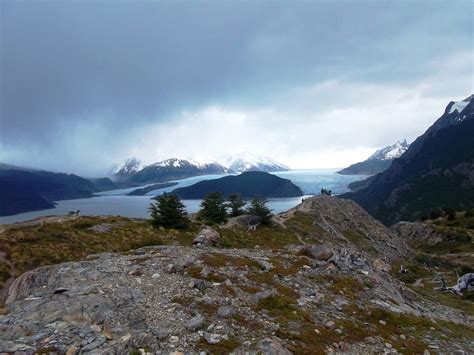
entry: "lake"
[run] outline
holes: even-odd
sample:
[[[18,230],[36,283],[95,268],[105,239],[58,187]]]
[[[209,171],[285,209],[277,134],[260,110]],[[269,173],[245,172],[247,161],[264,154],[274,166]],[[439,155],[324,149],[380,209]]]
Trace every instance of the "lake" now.
[[[137,188],[107,191],[99,193],[97,197],[71,200],[58,201],[56,208],[19,214],[12,216],[0,217],[0,224],[8,224],[28,220],[42,216],[57,215],[63,215],[73,210],[80,210],[82,215],[120,215],[130,217],[145,218],[149,217],[148,210],[152,197],[177,188],[188,186],[203,180],[219,178],[223,175],[205,175],[176,181],[178,184],[174,186],[149,192],[146,196],[126,196],[125,194]],[[338,169],[313,169],[311,170],[296,170],[273,173],[278,176],[288,179],[301,188],[305,196],[292,198],[276,198],[268,200],[268,206],[276,213],[287,210],[299,204],[303,198],[319,193],[322,188],[330,189],[335,194],[347,192],[349,183],[366,178],[366,176],[356,175],[340,175],[335,173]],[[182,200],[188,212],[193,213],[198,211],[201,200]]]

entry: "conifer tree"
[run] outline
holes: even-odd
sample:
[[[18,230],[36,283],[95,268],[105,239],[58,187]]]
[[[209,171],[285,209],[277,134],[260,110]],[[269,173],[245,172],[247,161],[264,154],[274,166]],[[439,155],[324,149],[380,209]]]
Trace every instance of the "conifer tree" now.
[[[251,204],[247,209],[247,213],[251,215],[257,216],[261,218],[261,224],[266,225],[270,224],[272,216],[271,209],[268,208],[266,204],[267,204],[267,199],[264,197],[257,197],[252,200]]]
[[[201,204],[201,209],[198,213],[198,219],[199,219],[207,223],[211,223],[220,224],[226,222],[227,218],[227,214],[225,201],[221,193],[217,192],[213,192],[206,195]]]
[[[236,217],[241,215],[244,214],[244,210],[241,208],[246,205],[245,204],[245,203],[240,196],[241,195],[235,194],[230,194],[227,199],[228,203],[227,206],[231,209],[230,216],[232,217]]]
[[[184,205],[176,195],[168,194],[163,194],[157,198],[155,202],[150,205],[149,209],[151,217],[151,224],[155,227],[182,229],[187,227],[189,223]]]

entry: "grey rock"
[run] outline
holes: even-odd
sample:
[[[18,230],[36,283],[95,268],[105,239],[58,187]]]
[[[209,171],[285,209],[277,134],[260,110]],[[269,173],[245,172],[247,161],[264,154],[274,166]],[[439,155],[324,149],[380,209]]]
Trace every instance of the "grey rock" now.
[[[167,268],[167,271],[170,273],[180,273],[180,274],[184,272],[185,266],[186,265],[182,264],[175,263],[173,264],[169,264]]]
[[[216,246],[220,243],[221,237],[219,233],[211,227],[207,226],[199,232],[197,236],[194,238],[193,243],[195,245],[212,246]]]
[[[273,264],[268,261],[265,260],[260,258],[256,258],[255,260],[258,264],[262,270],[267,271],[269,271],[273,269],[274,268]]]
[[[336,325],[334,321],[328,321],[324,323],[324,326],[328,329],[332,330],[336,328]]]
[[[106,233],[110,231],[114,226],[115,225],[107,223],[104,223],[96,225],[86,229],[93,232],[101,234],[102,233]]]
[[[187,324],[186,323],[186,328],[189,330],[197,330],[201,328],[204,324],[205,320],[204,316],[200,314],[197,314],[196,316],[189,320]]]
[[[189,282],[189,287],[191,288],[195,288],[201,291],[203,291],[210,286],[210,283],[208,281],[199,279],[196,279]]]
[[[226,318],[231,316],[235,314],[235,309],[231,306],[221,306],[218,308],[217,315],[222,318]]]
[[[90,343],[81,349],[84,352],[95,350],[99,348],[106,342],[106,338],[103,336],[101,336],[99,337]]]
[[[379,258],[378,258],[374,260],[372,265],[375,271],[378,272],[383,272],[388,273],[391,271],[391,267],[390,264]]]
[[[306,247],[303,251],[304,254],[313,259],[320,261],[326,261],[330,259],[334,254],[334,250],[331,248],[327,246],[323,245],[314,245],[312,246]]]
[[[252,301],[253,303],[257,303],[261,300],[272,296],[276,293],[274,291],[266,290],[255,293],[256,294],[252,295]]]
[[[209,333],[205,332],[203,333],[205,340],[206,340],[208,344],[215,344],[219,343],[222,339],[222,336],[219,334],[213,333]]]

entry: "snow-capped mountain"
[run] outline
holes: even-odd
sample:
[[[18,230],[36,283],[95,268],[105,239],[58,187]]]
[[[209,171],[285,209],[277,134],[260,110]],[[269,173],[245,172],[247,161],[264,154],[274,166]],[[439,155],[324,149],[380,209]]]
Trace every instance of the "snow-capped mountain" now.
[[[425,133],[420,136],[411,144],[409,148],[399,159],[395,159],[387,170],[359,183],[356,193],[343,195],[343,198],[353,199],[375,217],[384,223],[390,225],[401,220],[406,221],[416,220],[446,206],[455,209],[461,209],[465,210],[474,207],[474,96],[472,95],[459,102],[452,101],[448,104],[444,112]]]
[[[247,171],[261,171],[266,172],[287,171],[291,169],[289,167],[270,158],[266,157],[259,156],[249,153],[245,152],[240,154],[228,155],[222,157],[218,160],[221,165],[235,172],[239,173]]]
[[[118,165],[112,169],[112,174],[116,176],[130,176],[134,174],[143,168],[143,166],[138,158],[134,157],[133,157],[126,159],[123,163]]]
[[[114,168],[111,174],[113,179],[124,184],[132,186],[169,181],[203,175],[214,174],[240,173],[246,171],[261,171],[266,172],[285,171],[290,170],[288,167],[269,158],[257,156],[247,153],[237,155],[227,156],[222,158],[220,163],[215,161],[199,162],[187,159],[173,158],[167,159],[147,165],[143,165],[137,157],[127,159],[120,165]]]
[[[229,170],[218,163],[212,162],[200,163],[184,159],[172,158],[161,161],[148,165],[142,166],[139,159],[135,158],[129,158],[122,165],[117,167],[113,172],[114,179],[132,186],[151,183],[155,183],[186,178],[203,175],[212,174],[227,174]]]
[[[459,102],[451,101],[446,108],[444,114],[431,126],[427,132],[432,132],[444,128],[448,126],[462,123],[470,114],[471,110],[467,108],[470,103],[474,100],[474,95],[472,95]]]
[[[228,170],[218,163],[214,161],[203,162],[199,162],[192,160],[183,159],[175,158],[172,158],[151,164],[149,166],[159,167],[163,167],[184,168],[195,167],[199,169],[214,169],[221,170],[224,172],[228,172]]]
[[[408,149],[409,145],[405,139],[403,142],[398,141],[394,144],[383,148],[378,150],[367,159],[368,160],[392,160],[399,157]]]
[[[390,166],[392,161],[396,158],[398,158],[404,154],[410,146],[405,139],[403,142],[398,141],[394,144],[383,148],[378,150],[373,154],[365,161],[353,164],[348,167],[341,170],[336,173],[346,175],[372,175],[376,174],[385,170]]]

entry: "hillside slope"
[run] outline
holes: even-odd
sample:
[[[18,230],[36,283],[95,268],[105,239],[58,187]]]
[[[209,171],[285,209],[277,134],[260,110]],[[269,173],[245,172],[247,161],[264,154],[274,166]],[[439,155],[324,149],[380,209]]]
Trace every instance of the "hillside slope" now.
[[[8,227],[0,231],[0,240],[6,253],[0,268],[10,267],[16,278],[9,286],[0,318],[0,351],[14,352],[103,353],[171,352],[225,354],[229,353],[306,354],[339,352],[350,353],[422,353],[434,349],[441,353],[470,352],[474,332],[471,309],[454,295],[449,305],[439,303],[436,294],[429,298],[422,297],[397,279],[394,271],[410,250],[385,227],[371,217],[353,202],[332,197],[311,197],[295,208],[277,216],[275,225],[251,231],[238,224],[215,227],[219,242],[215,247],[193,246],[193,239],[205,226],[194,220],[186,230],[172,231],[152,228],[146,221],[115,217],[83,217],[63,219],[61,223],[36,222]],[[372,241],[374,248],[366,248]]]
[[[11,215],[23,212],[38,210],[52,208],[56,205],[51,201],[91,197],[97,189],[91,181],[72,174],[57,173],[42,171],[29,171],[10,169],[0,170],[0,216]]]
[[[388,225],[401,220],[414,220],[423,216],[427,216],[433,210],[440,207],[465,208],[474,206],[474,106],[472,96],[462,101],[463,105],[453,102],[448,105],[443,115],[421,136],[417,138],[403,156],[394,160],[389,169],[373,177],[356,192],[344,194],[343,197],[352,199],[356,201],[374,216]]]

